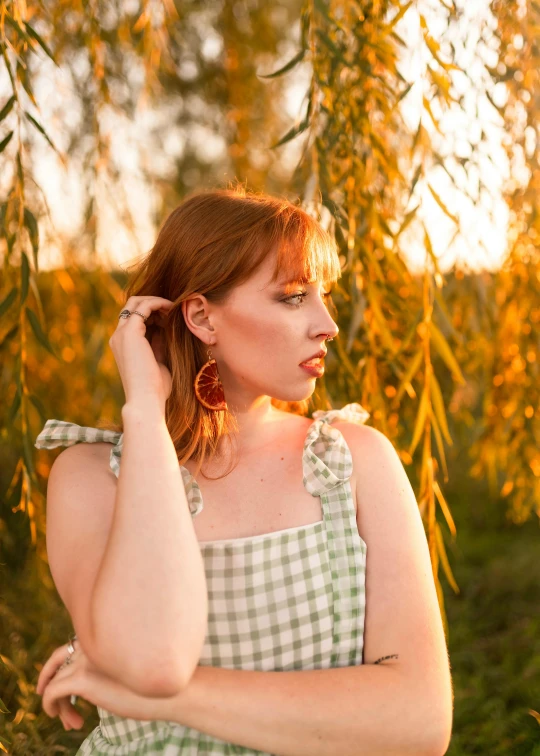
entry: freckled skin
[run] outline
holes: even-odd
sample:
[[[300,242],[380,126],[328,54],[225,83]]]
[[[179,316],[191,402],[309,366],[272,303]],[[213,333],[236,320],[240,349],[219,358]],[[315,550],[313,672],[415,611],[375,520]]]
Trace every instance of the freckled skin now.
[[[198,293],[183,303],[184,316],[189,329],[209,347],[215,359],[229,409],[236,415],[245,449],[257,445],[266,434],[264,426],[283,414],[271,405],[271,397],[284,401],[301,401],[310,397],[315,389],[316,379],[299,367],[299,363],[325,347],[325,338],[336,336],[339,330],[329,312],[323,295],[326,290],[324,281],[308,284],[295,284],[291,287],[269,282],[276,262],[274,256],[270,254],[253,276],[234,290],[224,304],[214,304]],[[306,291],[308,296],[284,300],[301,291]]]

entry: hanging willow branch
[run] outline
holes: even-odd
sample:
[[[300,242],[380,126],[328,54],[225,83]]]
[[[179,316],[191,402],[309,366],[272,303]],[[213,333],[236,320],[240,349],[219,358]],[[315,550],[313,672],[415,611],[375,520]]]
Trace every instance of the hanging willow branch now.
[[[310,148],[309,187],[318,186],[320,213],[324,207],[333,217],[336,240],[340,247],[343,274],[337,294],[340,334],[334,343],[339,369],[328,376],[336,391],[369,407],[375,422],[385,434],[394,439],[403,462],[410,465],[418,450],[419,507],[424,521],[442,615],[448,632],[438,569],[440,563],[453,590],[459,592],[448,561],[442,530],[436,517],[439,510],[453,537],[457,534],[451,511],[444,497],[439,470],[448,481],[444,446],[452,443],[441,384],[466,382],[447,337],[446,316],[437,324],[435,302],[444,312],[443,279],[427,228],[419,215],[424,185],[444,214],[458,224],[458,219],[427,179],[427,168],[443,161],[429,134],[440,130],[437,113],[457,99],[452,92],[451,71],[459,67],[444,54],[429,30],[428,23],[411,2],[342,2],[338,0],[315,0],[304,5],[301,46],[296,56],[274,76],[288,72],[308,56],[312,65],[312,79],[305,116],[285,133],[274,148],[307,131]],[[400,73],[400,60],[408,44],[398,33],[399,24],[408,12],[416,14],[426,60],[422,115],[415,133],[404,124],[400,105],[415,85]],[[423,240],[426,256],[424,272],[420,278],[411,274],[401,249],[403,234],[409,227]],[[457,14],[454,7],[442,6],[448,19]]]

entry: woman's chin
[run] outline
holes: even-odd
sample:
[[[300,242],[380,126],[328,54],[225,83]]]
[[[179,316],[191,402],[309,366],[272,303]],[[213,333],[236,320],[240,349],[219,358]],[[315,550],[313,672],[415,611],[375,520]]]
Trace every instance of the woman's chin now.
[[[270,395],[278,401],[287,402],[301,402],[310,398],[314,392],[316,385],[316,379],[307,376],[307,380],[303,380],[303,385],[294,390],[289,389],[289,390],[282,392],[275,392]]]

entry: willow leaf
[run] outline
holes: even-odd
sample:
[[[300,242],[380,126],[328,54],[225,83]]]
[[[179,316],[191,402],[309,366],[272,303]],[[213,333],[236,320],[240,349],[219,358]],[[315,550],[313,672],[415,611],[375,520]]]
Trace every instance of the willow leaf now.
[[[438,523],[435,523],[435,531],[437,547],[438,552],[442,566],[448,581],[456,594],[460,593],[460,590],[456,582],[450,567],[448,560],[440,527]]]
[[[0,143],[0,153],[2,153],[11,140],[13,136],[14,131],[10,131],[7,135]]]
[[[439,383],[433,371],[431,373],[431,384],[433,404],[434,411],[440,424],[442,432],[447,442],[450,446],[453,446],[453,441],[450,435],[448,427],[444,403]]]
[[[437,481],[434,481],[433,486],[435,494],[443,512],[446,521],[451,532],[453,537],[455,538],[457,533],[456,527],[448,505]]]
[[[293,126],[276,144],[271,145],[270,149],[274,149],[288,142],[304,131],[309,125],[309,120],[303,120],[300,124]]]
[[[286,64],[280,69],[270,74],[265,75],[261,74],[258,74],[258,78],[267,79],[275,78],[287,72],[293,68],[304,58],[306,51],[305,49],[302,49]]]
[[[434,265],[435,270],[440,276],[441,274],[437,257],[434,252],[430,237],[425,224],[422,224],[424,231],[424,240],[425,248],[429,255]]]
[[[414,83],[415,82],[410,82],[405,88],[398,96],[396,102],[396,104],[400,102],[408,93],[411,89]]]
[[[54,63],[58,65],[50,49],[41,37],[33,28],[27,21],[24,22],[26,31],[29,37],[33,38],[40,46],[43,50]]]
[[[397,13],[386,27],[387,30],[392,30],[394,26],[398,23],[405,14],[412,4],[412,0],[410,0],[402,6]]]
[[[436,202],[446,215],[457,224],[459,224],[459,220],[455,215],[450,212],[440,197],[436,192],[430,183],[428,181],[428,187],[432,195]]]
[[[425,421],[429,410],[428,393],[427,387],[424,386],[417,415],[411,444],[408,451],[412,457],[425,428]]]
[[[395,235],[396,240],[407,227],[413,219],[420,206],[421,205],[417,205],[410,211],[406,214],[404,219],[398,231]]]
[[[24,210],[24,223],[28,230],[29,235],[32,248],[36,272],[38,272],[38,260],[39,238],[39,230],[37,220],[31,211],[25,207]]]
[[[13,424],[21,403],[22,394],[21,389],[20,383],[18,383],[11,405],[8,411],[7,418],[7,426],[9,427]]]
[[[448,479],[448,470],[447,466],[443,440],[438,421],[436,415],[433,413],[431,419],[432,423],[432,427],[440,457],[441,465],[443,472],[444,480],[447,481]]]
[[[5,105],[0,112],[0,122],[5,119],[12,109],[15,101],[15,96],[11,96],[8,100]]]
[[[18,289],[15,285],[8,294],[0,304],[0,317],[4,315],[8,310],[12,303],[15,301]]]
[[[49,137],[44,128],[28,111],[24,111],[27,118],[33,125],[45,138],[51,147],[58,153],[57,149]]]
[[[402,378],[395,397],[396,402],[399,402],[406,388],[411,382],[418,371],[421,365],[423,357],[423,348],[421,345],[411,360]]]
[[[451,316],[446,303],[438,287],[433,287],[434,297],[440,308],[440,312],[448,329],[451,331],[453,337],[461,343],[463,342],[464,338],[462,334],[455,328],[451,320]]]
[[[30,268],[28,258],[24,250],[21,254],[21,293],[20,304],[22,305],[26,300],[28,294],[30,273]]]
[[[355,369],[351,362],[347,353],[343,347],[340,339],[336,339],[336,350],[338,354],[340,360],[345,366],[349,372],[351,376],[355,376]]]
[[[428,113],[433,124],[435,128],[440,135],[444,137],[445,136],[441,129],[437,120],[432,112],[431,105],[428,99],[424,95],[423,100],[423,105]]]
[[[38,340],[54,357],[58,358],[51,345],[46,335],[42,329],[37,316],[29,307],[25,307],[25,312],[35,335]]]
[[[453,354],[451,349],[443,334],[431,320],[429,326],[433,343],[437,351],[443,360],[460,383],[466,384],[466,381],[464,377],[457,361]]]
[[[484,90],[484,93],[490,103],[497,111],[501,117],[505,117],[505,108],[496,104],[489,92],[486,90]]]

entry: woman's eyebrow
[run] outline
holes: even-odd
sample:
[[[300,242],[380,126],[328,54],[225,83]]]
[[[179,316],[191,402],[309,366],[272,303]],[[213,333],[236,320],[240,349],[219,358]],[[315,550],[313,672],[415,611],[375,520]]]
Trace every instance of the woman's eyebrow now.
[[[300,276],[302,277],[286,280],[278,281],[278,285],[306,284],[314,284],[318,283],[318,279],[308,279],[307,276]],[[322,284],[327,283],[325,282],[321,282]],[[332,282],[327,282],[330,283]]]

